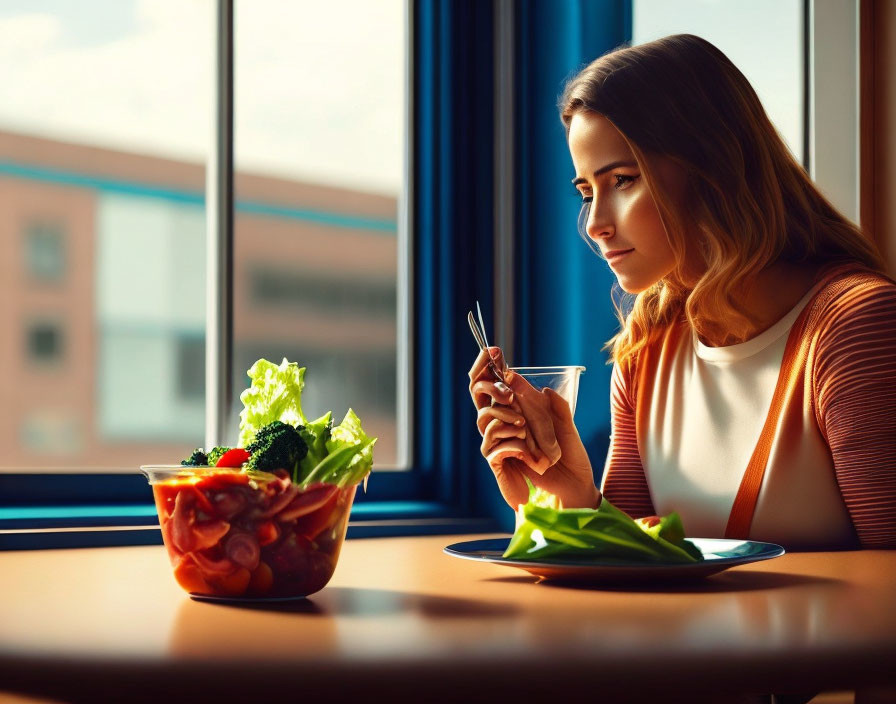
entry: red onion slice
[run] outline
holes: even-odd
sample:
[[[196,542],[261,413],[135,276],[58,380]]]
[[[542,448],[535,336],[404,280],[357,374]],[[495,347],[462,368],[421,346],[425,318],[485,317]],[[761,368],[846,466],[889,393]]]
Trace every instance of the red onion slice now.
[[[327,502],[339,489],[334,485],[319,483],[310,485],[294,499],[292,503],[277,516],[279,521],[289,521],[311,513],[324,506]]]
[[[203,576],[215,576],[229,574],[235,570],[234,564],[229,559],[213,560],[206,557],[199,553],[192,553],[190,556],[203,573]]]
[[[192,509],[193,497],[189,494],[180,490],[175,497],[175,505],[170,518],[170,537],[175,548],[183,553],[191,552],[194,548],[193,543],[194,536],[192,526],[195,520],[195,515]]]
[[[257,540],[249,534],[245,533],[234,533],[228,539],[225,545],[225,553],[230,560],[240,566],[252,571],[258,566],[260,558],[260,549]]]
[[[235,490],[218,492],[212,496],[212,500],[215,512],[224,519],[230,519],[245,509],[247,502],[247,498],[241,491]]]
[[[270,506],[264,511],[257,515],[261,518],[269,518],[275,515],[285,508],[293,499],[299,491],[298,487],[294,485],[289,487],[279,495],[274,498]]]
[[[196,524],[193,528],[193,549],[197,550],[209,548],[215,546],[226,535],[230,528],[230,524],[224,521],[213,521],[209,522]]]

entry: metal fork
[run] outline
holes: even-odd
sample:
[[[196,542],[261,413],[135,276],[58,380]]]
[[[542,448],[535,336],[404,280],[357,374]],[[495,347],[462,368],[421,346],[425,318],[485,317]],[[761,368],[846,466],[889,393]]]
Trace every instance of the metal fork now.
[[[489,346],[485,332],[480,305],[477,300],[476,305],[479,321],[478,326],[471,310],[468,314],[468,323],[472,333],[480,349],[487,351]],[[489,360],[488,365],[491,372],[495,379],[503,383],[504,379],[503,373],[498,369],[489,355]]]

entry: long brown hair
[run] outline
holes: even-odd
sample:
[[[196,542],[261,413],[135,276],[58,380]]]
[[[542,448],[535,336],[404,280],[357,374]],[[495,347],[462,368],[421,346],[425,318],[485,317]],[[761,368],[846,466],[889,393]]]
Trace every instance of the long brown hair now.
[[[584,111],[602,115],[612,122],[629,144],[657,206],[678,264],[676,271],[636,296],[628,311],[616,302],[622,328],[607,344],[617,364],[633,358],[671,324],[686,318],[698,334],[722,330],[737,337],[749,330],[750,321],[736,294],[765,267],[776,261],[822,265],[838,261],[853,261],[882,272],[885,265],[874,244],[821,194],[780,137],[746,78],[718,48],[700,37],[685,34],[671,36],[637,46],[617,49],[595,60],[567,83],[560,102],[561,116],[568,132],[573,114]],[[682,212],[656,184],[650,165],[657,155],[671,159],[687,172],[687,212]],[[705,263],[705,272],[695,281],[687,281],[682,274],[685,259],[696,254]]]

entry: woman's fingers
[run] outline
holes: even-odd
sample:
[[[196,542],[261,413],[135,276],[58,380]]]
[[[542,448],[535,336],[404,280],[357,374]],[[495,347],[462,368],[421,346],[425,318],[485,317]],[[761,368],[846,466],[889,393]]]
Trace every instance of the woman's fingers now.
[[[522,440],[525,438],[525,429],[521,427],[506,423],[496,418],[491,421],[485,429],[480,449],[483,456],[487,457],[495,446],[502,441],[510,438],[514,438]]]
[[[488,350],[494,367],[502,377],[506,375],[508,367],[503,354],[503,350],[499,347],[490,347]]]
[[[491,448],[488,453],[484,453],[485,458],[493,469],[500,467],[503,461],[509,458],[513,458],[525,462],[532,459],[528,455],[528,451],[525,443],[522,439],[516,438],[512,438],[503,441]]]
[[[549,460],[548,467],[559,461],[561,454],[560,446],[554,430],[550,397],[534,387],[520,375],[510,372],[508,382],[516,400],[519,404],[522,414],[526,419],[529,434],[533,437],[538,448]]]
[[[508,457],[518,460],[541,476],[552,465],[544,455],[535,456],[531,453],[525,440],[515,437],[500,441],[483,454],[493,470],[500,466]]]
[[[506,456],[501,462],[491,466],[495,478],[502,495],[508,504],[516,512],[520,505],[528,502],[529,488],[526,482],[526,476],[531,473],[522,461],[512,456]]]
[[[480,408],[477,415],[477,426],[481,435],[485,435],[485,430],[491,421],[496,418],[508,424],[519,428],[525,425],[525,419],[518,411],[514,411],[511,407],[499,405],[487,405]]]
[[[482,371],[486,368],[490,357],[486,350],[480,350],[480,351],[468,373],[471,380],[471,383],[476,380],[482,375]]]
[[[542,463],[543,454],[538,448],[535,439],[531,433],[526,433],[525,440],[531,457],[540,464]],[[523,419],[522,410],[518,401],[514,400],[511,404],[511,409]]]
[[[503,355],[503,351],[498,347],[490,347],[486,350],[481,350],[468,373],[472,383],[481,378],[488,378],[495,381],[495,377],[489,366],[490,361],[499,370],[503,372],[506,367],[506,362]]]
[[[514,395],[511,389],[504,383],[492,380],[478,380],[470,383],[470,393],[477,410],[490,405],[494,402],[503,405],[508,406],[514,401]]]

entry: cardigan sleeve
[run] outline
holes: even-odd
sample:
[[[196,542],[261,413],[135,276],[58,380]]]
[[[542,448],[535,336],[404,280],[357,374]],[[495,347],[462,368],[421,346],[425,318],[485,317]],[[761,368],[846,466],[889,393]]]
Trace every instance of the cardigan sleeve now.
[[[896,548],[896,286],[879,278],[876,282],[853,286],[836,297],[828,307],[819,327],[813,367],[813,384],[818,425],[831,451],[838,485],[862,546],[866,548]]]
[[[638,518],[655,514],[639,452],[636,434],[635,411],[631,381],[634,375],[623,373],[618,364],[613,367],[610,398],[611,412],[611,432],[609,449],[604,470],[601,489],[603,495],[614,505],[634,518]]]

